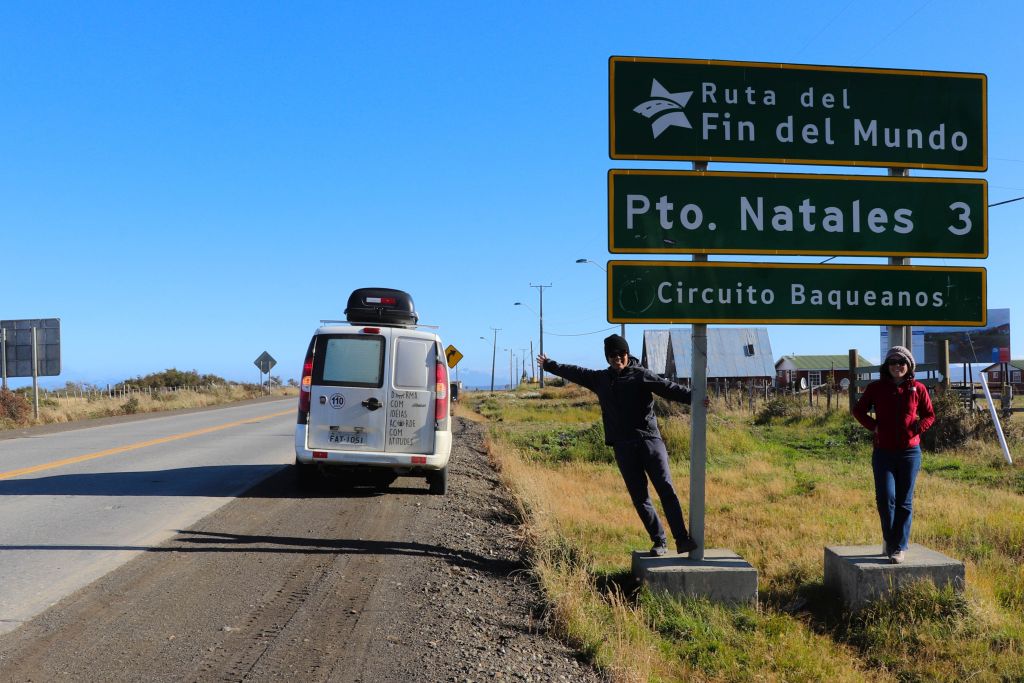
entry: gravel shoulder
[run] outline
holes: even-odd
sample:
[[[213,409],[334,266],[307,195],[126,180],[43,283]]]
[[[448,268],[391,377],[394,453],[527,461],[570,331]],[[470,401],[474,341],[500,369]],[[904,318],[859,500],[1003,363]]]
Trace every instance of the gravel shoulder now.
[[[370,489],[341,489],[333,480],[313,491],[302,491],[288,467],[197,524],[66,599],[17,630],[0,637],[0,681],[259,681],[274,680],[382,682],[387,681],[601,681],[603,677],[548,632],[541,596],[525,563],[511,497],[486,459],[482,426],[457,417],[448,496],[430,496],[420,479],[400,479],[384,494]]]

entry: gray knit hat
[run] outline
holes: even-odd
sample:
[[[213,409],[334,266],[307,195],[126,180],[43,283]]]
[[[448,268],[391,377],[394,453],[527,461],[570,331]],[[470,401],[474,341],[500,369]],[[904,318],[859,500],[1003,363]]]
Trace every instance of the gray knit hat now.
[[[915,360],[910,350],[902,346],[893,346],[886,354],[884,362],[894,358],[905,361],[908,365],[908,374],[913,375],[916,365]]]

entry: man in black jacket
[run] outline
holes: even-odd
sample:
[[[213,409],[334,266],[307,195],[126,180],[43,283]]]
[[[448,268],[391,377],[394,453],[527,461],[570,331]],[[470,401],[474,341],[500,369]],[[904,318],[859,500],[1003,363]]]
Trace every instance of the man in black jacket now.
[[[653,394],[687,404],[691,403],[691,391],[660,376],[641,366],[638,359],[629,355],[628,344],[622,336],[612,334],[603,341],[609,368],[602,370],[593,370],[571,365],[562,365],[541,354],[537,357],[538,364],[546,371],[580,385],[596,393],[601,406],[606,444],[613,447],[617,464],[633,503],[653,543],[651,553],[658,556],[667,554],[667,537],[648,492],[648,478],[659,496],[680,554],[696,549],[697,543],[689,536],[683,518],[682,509],[671,478],[668,456],[653,410]]]

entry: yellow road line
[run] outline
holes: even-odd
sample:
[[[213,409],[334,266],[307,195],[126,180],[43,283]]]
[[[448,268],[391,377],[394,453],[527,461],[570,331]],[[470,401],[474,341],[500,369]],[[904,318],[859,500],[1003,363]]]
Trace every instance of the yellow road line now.
[[[285,415],[295,412],[291,409],[272,414],[230,422],[189,432],[159,438],[147,441],[135,443],[51,462],[0,473],[0,480],[57,468],[142,448],[174,441],[217,431],[246,424],[251,424],[261,420]]]

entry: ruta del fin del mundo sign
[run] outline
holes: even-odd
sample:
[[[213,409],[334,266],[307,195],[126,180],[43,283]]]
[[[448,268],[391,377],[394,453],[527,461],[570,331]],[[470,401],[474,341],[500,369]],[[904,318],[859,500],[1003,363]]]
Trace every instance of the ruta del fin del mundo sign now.
[[[615,159],[646,159],[844,165],[983,171],[987,169],[987,80],[985,74],[704,60],[612,56],[609,61],[610,95],[610,156]]]

